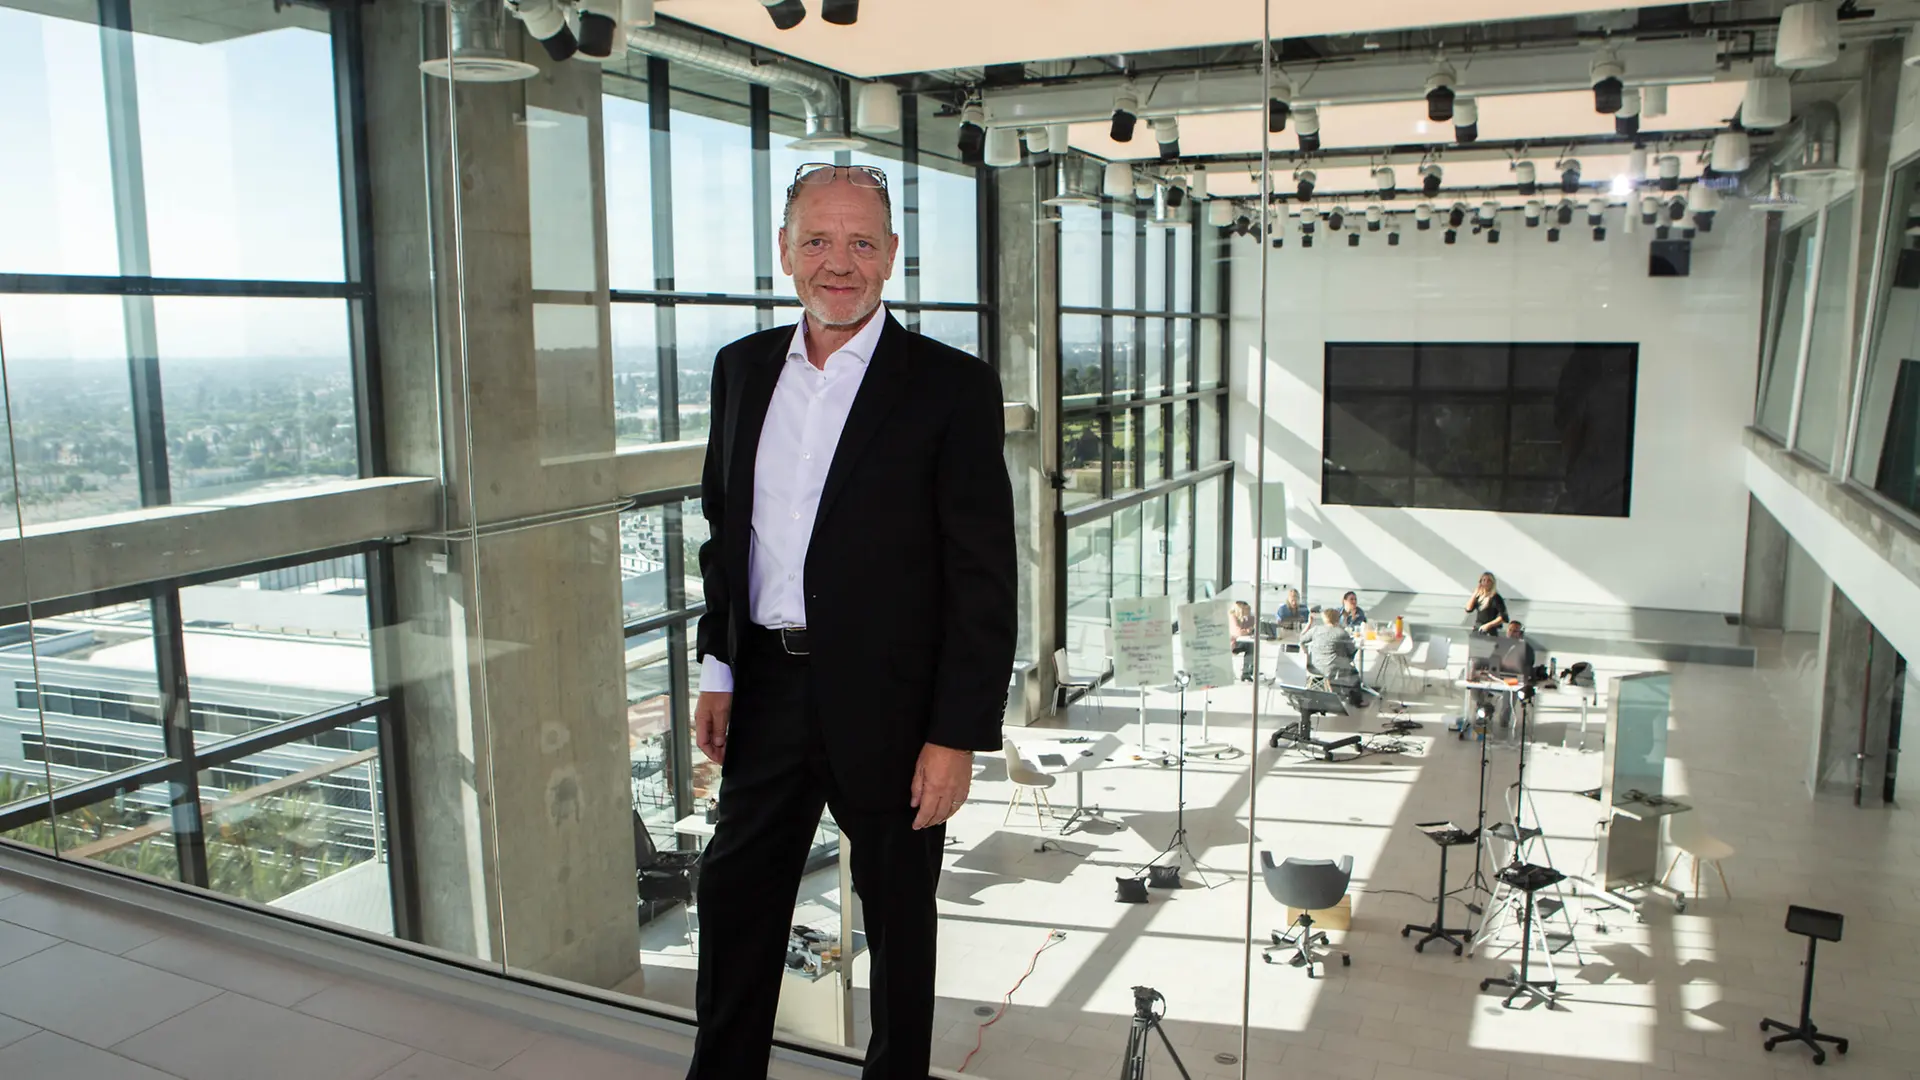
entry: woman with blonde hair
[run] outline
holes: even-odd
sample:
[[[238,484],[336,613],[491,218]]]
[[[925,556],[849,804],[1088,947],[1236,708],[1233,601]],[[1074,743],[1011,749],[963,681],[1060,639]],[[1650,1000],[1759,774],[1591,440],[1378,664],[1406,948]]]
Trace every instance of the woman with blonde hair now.
[[[1483,634],[1495,634],[1508,619],[1506,602],[1497,590],[1497,585],[1494,575],[1484,571],[1480,576],[1477,587],[1467,603],[1465,610],[1471,613],[1470,626],[1473,632]]]

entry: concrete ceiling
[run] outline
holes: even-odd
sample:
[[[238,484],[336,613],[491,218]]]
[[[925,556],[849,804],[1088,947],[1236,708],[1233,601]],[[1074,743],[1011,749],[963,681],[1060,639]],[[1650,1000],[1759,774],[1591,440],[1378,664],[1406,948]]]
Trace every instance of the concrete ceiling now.
[[[835,26],[818,18],[819,0],[804,0],[810,15],[791,31],[777,30],[760,4],[744,0],[658,0],[658,13],[860,78],[1015,63],[1256,42],[1263,39],[1264,11],[1259,0],[1058,0],[866,0],[855,26]],[[1343,0],[1337,3],[1273,0],[1272,38],[1281,39],[1499,21],[1659,6],[1638,0],[1608,6],[1592,0],[1451,0],[1446,5],[1400,0]]]

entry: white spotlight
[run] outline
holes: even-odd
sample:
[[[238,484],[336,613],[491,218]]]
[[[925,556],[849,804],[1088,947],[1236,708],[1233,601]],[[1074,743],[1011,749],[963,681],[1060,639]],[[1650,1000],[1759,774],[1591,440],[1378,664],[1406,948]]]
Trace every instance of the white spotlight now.
[[[1518,190],[1521,195],[1534,195],[1538,190],[1537,179],[1537,170],[1535,164],[1530,161],[1523,160],[1516,163],[1514,169]]]
[[[1626,88],[1622,91],[1620,108],[1615,114],[1615,135],[1626,137],[1636,135],[1640,127],[1640,116],[1642,107],[1640,91],[1636,88]]]
[[[1680,159],[1673,155],[1663,155],[1658,160],[1658,185],[1660,190],[1664,192],[1672,192],[1678,190],[1681,167]]]
[[[1626,70],[1610,43],[1599,49],[1590,65],[1590,82],[1593,90],[1595,111],[1599,114],[1616,114],[1621,110],[1624,87],[1622,80]]]
[[[1299,148],[1303,153],[1311,153],[1319,150],[1321,146],[1319,118],[1317,108],[1313,106],[1303,106],[1293,110],[1296,131],[1298,136]]]
[[[1792,118],[1791,88],[1789,80],[1785,76],[1774,75],[1750,79],[1747,83],[1740,113],[1741,126],[1750,129],[1773,129],[1786,125]]]
[[[1193,199],[1204,201],[1208,199],[1208,176],[1204,166],[1196,166],[1192,174],[1188,185],[1189,193]]]
[[[1366,209],[1365,214],[1367,232],[1379,232],[1384,218],[1384,210],[1379,204],[1370,204]]]
[[[1150,179],[1141,177],[1135,179],[1133,193],[1136,200],[1144,201],[1154,197],[1156,184]]]
[[[1028,152],[1034,156],[1048,154],[1051,148],[1050,135],[1046,127],[1026,129],[1022,134]]]
[[[1537,227],[1540,223],[1544,208],[1543,203],[1537,200],[1530,200],[1525,204],[1523,216],[1526,226],[1530,228]]]
[[[1641,88],[1641,102],[1640,115],[1646,120],[1665,116],[1668,108],[1668,88],[1664,85],[1649,85]]]
[[[1790,4],[1781,14],[1777,37],[1775,63],[1779,67],[1789,69],[1804,69],[1821,67],[1835,62],[1839,55],[1839,31],[1836,5],[1826,0]]]
[[[1413,214],[1416,230],[1421,231],[1430,231],[1433,212],[1433,207],[1431,203],[1422,203],[1415,207]]]
[[[1477,101],[1467,96],[1456,100],[1454,104],[1454,121],[1456,141],[1462,144],[1469,144],[1478,140],[1478,126]]]
[[[1178,118],[1174,116],[1153,117],[1152,125],[1159,148],[1159,157],[1163,160],[1177,159],[1180,155]]]
[[[1390,167],[1384,165],[1373,170],[1372,177],[1381,198],[1387,200],[1391,200],[1395,198],[1397,190],[1396,185],[1396,176],[1394,170]]]
[[[1236,214],[1236,208],[1232,202],[1225,200],[1213,200],[1208,204],[1207,219],[1209,224],[1218,227],[1228,227],[1233,225]]]
[[[1133,195],[1135,187],[1131,166],[1125,162],[1109,162],[1105,167],[1102,189],[1106,197],[1113,199],[1123,199]]]
[[[1750,165],[1751,147],[1750,138],[1744,131],[1731,130],[1718,133],[1714,138],[1710,155],[1711,166],[1717,173],[1736,173],[1744,171]]]
[[[855,102],[855,128],[863,134],[886,134],[899,131],[902,123],[902,104],[898,88],[892,84],[884,82],[861,83]]]
[[[1068,124],[1055,124],[1047,126],[1047,137],[1049,152],[1057,157],[1066,154],[1070,148],[1070,130]]]
[[[1640,202],[1640,219],[1642,224],[1649,225],[1654,225],[1660,216],[1661,202],[1656,196],[1649,195],[1642,198]]]
[[[1648,176],[1649,153],[1645,148],[1636,146],[1629,154],[1627,176],[1633,185],[1643,182]]]
[[[1021,159],[1020,133],[1016,128],[997,127],[988,129],[984,147],[984,161],[989,167],[1004,168],[1020,165]]]
[[[1703,233],[1711,231],[1715,215],[1722,207],[1722,197],[1716,189],[1704,183],[1695,183],[1690,190],[1688,200],[1692,211],[1694,224]]]

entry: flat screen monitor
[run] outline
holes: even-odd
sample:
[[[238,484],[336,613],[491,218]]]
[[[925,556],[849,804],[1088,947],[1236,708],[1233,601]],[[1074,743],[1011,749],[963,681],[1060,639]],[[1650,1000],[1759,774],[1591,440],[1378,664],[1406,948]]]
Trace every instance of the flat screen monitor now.
[[[1499,672],[1504,675],[1525,676],[1528,672],[1526,661],[1527,642],[1522,638],[1503,638],[1496,639],[1493,666]]]
[[[1469,667],[1481,668],[1490,667],[1500,639],[1490,635],[1475,633],[1468,636]]]

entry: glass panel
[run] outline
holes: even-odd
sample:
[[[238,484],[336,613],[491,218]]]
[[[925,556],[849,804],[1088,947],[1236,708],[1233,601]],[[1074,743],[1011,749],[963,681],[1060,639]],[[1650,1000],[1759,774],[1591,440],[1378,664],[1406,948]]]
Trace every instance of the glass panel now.
[[[1101,494],[1103,466],[1102,418],[1097,415],[1082,415],[1064,418],[1062,422],[1062,468],[1065,484],[1062,497],[1062,508],[1068,508],[1099,498]]]
[[[1140,420],[1139,410],[1122,410],[1113,414],[1110,432],[1111,490],[1115,495],[1141,487],[1137,469]]]
[[[680,846],[675,824],[681,816],[674,798],[671,757],[672,701],[667,629],[658,629],[625,639],[625,674],[628,742],[634,811],[652,836],[656,849],[671,850]],[[696,750],[696,760],[717,774],[717,770]]]
[[[389,857],[391,838],[386,834],[377,720],[368,720],[200,771],[200,785],[206,835],[209,888],[216,892],[381,935],[393,935]]]
[[[1210,396],[1197,399],[1200,420],[1198,438],[1198,462],[1201,467],[1221,459],[1220,420],[1224,406],[1224,399],[1220,396]]]
[[[0,295],[0,332],[3,336],[21,519],[29,526],[119,512],[141,506],[122,301],[117,297]]]
[[[1168,305],[1168,269],[1169,245],[1186,237],[1182,230],[1150,228],[1145,231],[1144,258],[1143,266],[1145,281],[1139,306],[1144,310],[1158,312],[1171,310]]]
[[[206,44],[190,40],[201,33],[155,17],[154,33],[134,35],[133,57],[139,103],[140,159],[152,273],[159,276],[339,281],[344,276],[337,127],[334,110],[331,44],[325,11],[249,0],[222,13],[247,28],[244,34],[209,34]]]
[[[1198,319],[1199,341],[1197,355],[1199,372],[1198,379],[1198,388],[1209,388],[1222,385],[1223,342],[1222,333],[1225,325],[1223,321],[1212,319]]]
[[[1226,299],[1223,293],[1223,277],[1229,256],[1228,237],[1214,235],[1215,229],[1194,230],[1201,234],[1199,261],[1197,265],[1200,302],[1197,312],[1211,314],[1225,314]]]
[[[1909,509],[1920,510],[1920,359],[1920,301],[1920,235],[1908,235],[1909,224],[1920,220],[1920,162],[1900,169],[1891,184],[1892,198],[1885,243],[1887,263],[1881,268],[1876,328],[1865,374],[1852,477]]]
[[[1060,277],[1060,304],[1064,307],[1101,307],[1102,237],[1102,211],[1097,206],[1069,205],[1061,208],[1059,251]]]
[[[1221,528],[1223,479],[1216,477],[1201,482],[1194,489],[1195,510],[1194,517],[1194,594],[1196,599],[1211,596],[1223,590],[1226,584],[1222,576],[1223,536]]]
[[[1172,230],[1173,276],[1171,283],[1171,310],[1175,312],[1189,312],[1193,310],[1193,272],[1195,236],[1207,232],[1203,227],[1189,230]],[[1203,207],[1196,207],[1194,212],[1204,220],[1205,212]]]
[[[1141,345],[1144,378],[1142,390],[1142,397],[1157,397],[1168,392],[1166,383],[1167,349],[1167,321],[1162,319],[1149,319],[1145,321]]]
[[[1143,591],[1145,586],[1142,575],[1144,559],[1143,545],[1144,503],[1121,509],[1113,515],[1113,560],[1114,572],[1112,597],[1125,598],[1146,595],[1154,590]]]
[[[111,275],[119,272],[100,30],[91,23],[0,6],[0,115],[0,146],[5,146],[6,166],[0,169],[0,272]]]
[[[667,610],[667,568],[665,514],[664,507],[644,507],[620,515],[621,572],[623,621],[633,622]],[[660,650],[664,657],[664,643]]]
[[[756,312],[749,307],[681,305],[675,307],[679,440],[705,440],[709,428],[711,400],[711,379],[718,351],[727,344],[753,333],[758,329]]]
[[[685,607],[693,608],[705,602],[704,581],[699,569],[699,549],[711,536],[710,526],[703,514],[703,501],[697,497],[681,501],[679,528],[683,554],[683,566]]]
[[[1165,435],[1164,418],[1165,406],[1150,406],[1144,410],[1143,419],[1142,453],[1144,486],[1152,486],[1165,478]]]
[[[1784,439],[1789,422],[1799,349],[1805,324],[1805,302],[1816,234],[1815,223],[1809,220],[1783,233],[1779,244],[1778,291],[1771,320],[1773,327],[1757,420],[1759,426]]]
[[[651,290],[655,288],[650,115],[644,79],[608,72],[603,79],[604,181],[606,195],[607,247],[610,287],[617,290]]]
[[[981,318],[976,312],[934,311],[919,312],[920,333],[975,356],[981,356]],[[1014,387],[1006,387],[1003,392],[1013,401],[1021,396]]]
[[[669,118],[673,187],[674,287],[680,291],[750,294],[755,288],[753,214],[740,212],[753,204],[753,151],[744,108],[736,122],[674,109]],[[784,198],[785,181],[778,183],[780,197]],[[680,67],[672,67],[677,83]]]
[[[919,171],[920,299],[927,302],[980,303],[979,282],[978,191],[973,172],[923,155]],[[926,144],[929,132],[922,128],[922,144]]]
[[[1106,632],[1110,623],[1109,600],[1114,594],[1113,571],[1112,519],[1108,518],[1072,527],[1066,533],[1066,640],[1072,669],[1077,673],[1104,671],[1107,654]]]
[[[634,445],[656,443],[662,440],[657,322],[658,312],[652,304],[619,303],[611,305],[612,371],[616,445]]]
[[[1194,382],[1195,375],[1193,363],[1192,334],[1193,325],[1191,320],[1184,319],[1169,320],[1172,338],[1172,382],[1169,388],[1169,393],[1181,393],[1197,388]]]
[[[1188,400],[1174,403],[1171,407],[1174,419],[1173,432],[1169,450],[1172,475],[1176,477],[1192,472],[1192,442],[1191,419],[1194,404]]]
[[[41,847],[57,846],[63,857],[93,861],[167,880],[181,880],[176,836],[171,827],[171,795],[169,785],[155,783],[56,815],[51,830],[37,836],[38,829],[21,830],[28,842]],[[89,759],[96,753],[81,743],[69,750],[66,740],[56,737],[45,749],[51,759]]]
[[[1112,258],[1109,266],[1112,297],[1110,306],[1117,309],[1133,309],[1139,302],[1139,285],[1136,275],[1139,257],[1138,246],[1139,224],[1135,216],[1136,204],[1131,198],[1113,204],[1109,219],[1112,238]]]
[[[242,492],[282,491],[359,475],[356,405],[345,300],[196,297],[159,297],[152,301],[159,351],[168,442],[168,468],[176,503],[225,499]]]
[[[156,650],[150,606],[144,601],[87,610],[57,617],[37,616],[32,625],[32,647],[11,649],[5,654],[6,684],[0,687],[0,737],[6,740],[0,756],[29,771],[44,767],[54,790],[165,758],[160,687],[156,674]]]
[[[1143,523],[1140,544],[1141,561],[1140,578],[1141,595],[1167,595],[1167,570],[1170,547],[1167,531],[1167,499],[1163,497],[1149,500],[1141,506]]]
[[[1112,335],[1112,388],[1115,399],[1130,396],[1140,383],[1137,368],[1139,357],[1139,321],[1132,317],[1112,317],[1108,321]]]
[[[1170,516],[1166,534],[1167,592],[1177,605],[1193,599],[1190,589],[1190,570],[1193,554],[1193,528],[1192,513],[1194,488],[1181,488],[1169,496]]]
[[[1070,409],[1098,402],[1104,395],[1102,361],[1102,317],[1093,315],[1062,315],[1061,320],[1061,393],[1063,409]]]
[[[1796,448],[1821,464],[1831,463],[1842,420],[1842,384],[1851,369],[1852,347],[1849,271],[1854,230],[1853,200],[1850,196],[1829,207],[1821,245],[1821,274],[1816,296],[1800,422],[1796,437]]]

